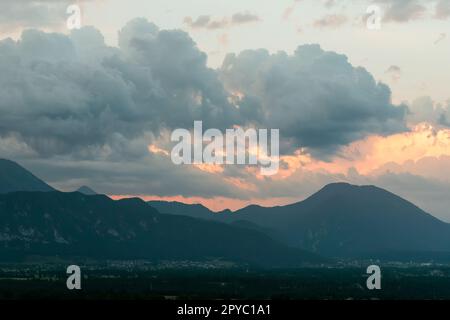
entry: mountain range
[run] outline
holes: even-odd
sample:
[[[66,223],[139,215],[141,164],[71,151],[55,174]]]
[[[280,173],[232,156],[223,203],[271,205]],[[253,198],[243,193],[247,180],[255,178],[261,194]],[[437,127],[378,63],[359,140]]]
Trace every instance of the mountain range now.
[[[182,216],[161,214],[142,200],[135,198],[115,201],[103,195],[87,195],[81,192],[66,193],[58,191],[16,191],[0,194],[0,260],[15,261],[31,256],[86,257],[96,259],[139,259],[162,260],[194,260],[217,259],[267,266],[292,266],[308,263],[321,263],[327,261],[318,255],[285,245],[262,233],[211,221]],[[0,171],[2,177],[8,177],[7,182],[16,177],[34,177],[35,185],[45,185],[16,163],[13,178],[5,168],[9,168],[11,162],[1,162]],[[1,166],[6,163],[7,167]]]
[[[267,266],[291,266],[307,263],[322,263],[329,258],[411,260],[418,261],[438,259],[450,260],[450,225],[436,218],[404,199],[390,192],[375,186],[357,186],[344,183],[329,184],[303,201],[284,206],[268,207],[252,205],[233,212],[228,210],[216,213],[199,204],[186,204],[177,202],[151,201],[147,203],[137,198],[115,201],[86,187],[82,187],[75,192],[68,193],[57,191],[16,163],[6,160],[0,160],[0,259],[19,259],[30,255],[59,256],[81,256],[95,258],[171,260],[188,259],[223,259]]]
[[[297,247],[331,257],[381,258],[386,256],[413,259],[417,256],[446,256],[450,249],[450,225],[432,216],[401,197],[375,186],[356,186],[345,183],[335,183],[326,186],[305,200],[285,206],[267,207],[252,205],[233,212],[228,210],[215,213],[202,206],[193,206],[170,202],[152,202],[148,203],[160,211],[176,214],[186,213],[194,217],[235,224],[262,231],[290,246]]]

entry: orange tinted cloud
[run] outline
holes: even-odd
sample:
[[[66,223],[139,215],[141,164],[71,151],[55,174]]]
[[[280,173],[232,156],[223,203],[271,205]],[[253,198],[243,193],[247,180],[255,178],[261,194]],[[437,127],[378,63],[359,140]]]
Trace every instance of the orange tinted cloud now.
[[[152,144],[148,146],[148,150],[150,153],[157,154],[163,154],[161,155],[169,156],[169,152],[168,151],[161,148],[154,144]]]
[[[368,174],[387,163],[393,162],[401,165],[409,161],[417,161],[426,157],[439,157],[445,155],[450,155],[450,129],[437,129],[428,124],[420,124],[415,127],[410,132],[392,135],[386,137],[372,136],[364,140],[356,142],[344,149],[343,153],[350,158],[337,160],[335,162],[338,167],[347,168],[347,170],[351,165],[361,173]]]
[[[298,200],[291,197],[277,198],[264,198],[262,188],[276,188],[277,182],[287,181],[302,184],[310,173],[320,173],[325,176],[345,178],[350,170],[356,169],[359,174],[367,176],[377,176],[387,171],[396,172],[405,172],[426,177],[450,181],[450,172],[446,169],[450,163],[450,129],[433,127],[429,124],[422,123],[412,128],[410,132],[396,134],[384,137],[380,136],[370,136],[363,140],[357,141],[342,149],[339,155],[327,162],[313,158],[305,150],[301,149],[290,155],[281,156],[279,173],[271,177],[261,176],[258,166],[247,166],[245,170],[246,174],[239,178],[227,176],[223,165],[197,165],[198,169],[216,175],[219,183],[225,183],[231,185],[244,194],[251,195],[249,200],[244,200],[221,197],[208,198],[196,197],[187,198],[179,196],[170,197],[140,196],[145,199],[158,199],[191,203],[200,203],[216,211],[222,210],[226,208],[237,209],[252,203],[269,206],[291,203]],[[152,147],[152,152],[163,153]]]
[[[357,141],[342,149],[339,155],[328,162],[323,161],[312,158],[310,155],[300,152],[294,155],[280,158],[289,166],[280,172],[283,178],[291,175],[299,168],[315,172],[326,172],[335,174],[339,173],[346,174],[350,168],[354,168],[361,174],[370,174],[389,163],[393,163],[401,165],[411,162],[416,162],[425,158],[439,158],[443,156],[450,156],[450,129],[436,128],[429,124],[423,123],[416,126],[409,132],[396,134],[384,137],[380,136],[370,136],[363,140]]]

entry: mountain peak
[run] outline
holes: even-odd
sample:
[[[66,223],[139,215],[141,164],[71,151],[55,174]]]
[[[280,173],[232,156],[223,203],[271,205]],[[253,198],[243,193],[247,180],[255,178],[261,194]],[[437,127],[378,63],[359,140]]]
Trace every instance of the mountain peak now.
[[[231,217],[239,217],[265,228],[271,228],[277,231],[281,240],[292,246],[297,246],[329,256],[362,256],[366,254],[377,256],[387,252],[440,251],[450,251],[450,229],[449,225],[437,219],[419,208],[410,202],[384,189],[371,185],[363,185],[359,186],[346,183],[333,183],[326,186],[303,201],[282,207],[266,208],[259,208],[252,207],[241,210]]]
[[[325,186],[317,192],[310,197],[341,195],[352,196],[356,194],[362,194],[369,193],[373,195],[376,194],[383,194],[395,196],[395,195],[388,191],[373,185],[354,185],[349,183],[343,182],[339,182],[335,183],[331,183]]]
[[[87,186],[82,186],[75,191],[83,194],[86,195],[97,195],[98,193],[89,187]]]
[[[14,161],[9,160],[5,159],[0,159],[0,194],[4,193],[8,193],[20,191],[38,191],[42,192],[53,191],[56,190],[50,186]]]
[[[374,188],[379,189],[378,187],[371,185],[356,185],[345,182],[334,182],[336,183],[331,183],[324,186],[319,192],[321,191],[338,190],[346,190],[344,191],[353,190],[351,189],[355,190],[365,188]]]

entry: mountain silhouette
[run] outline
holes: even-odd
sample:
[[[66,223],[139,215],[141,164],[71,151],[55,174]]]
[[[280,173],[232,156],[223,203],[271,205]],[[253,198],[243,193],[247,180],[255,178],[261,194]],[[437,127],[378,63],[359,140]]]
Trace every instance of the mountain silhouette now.
[[[169,214],[182,215],[189,216],[195,218],[210,220],[220,220],[221,217],[216,213],[210,210],[204,206],[200,204],[187,204],[175,201],[165,201],[153,200],[147,202],[150,206],[162,213]]]
[[[4,159],[0,159],[0,194],[1,194],[19,191],[40,191],[44,192],[49,191],[53,191],[56,190],[35,176],[30,172],[22,167],[18,164],[12,161]]]
[[[86,187],[72,193],[58,192],[13,161],[0,160],[0,257],[35,255],[75,255],[102,258],[197,259],[214,257],[267,265],[290,265],[304,262],[323,261],[318,256],[354,258],[380,258],[431,259],[438,256],[450,259],[450,225],[439,220],[401,197],[375,186],[357,186],[344,183],[335,183],[326,186],[305,200],[285,206],[267,207],[252,205],[233,212],[227,210],[216,213],[201,205],[190,205],[177,202],[153,201],[146,203],[139,199],[114,201],[103,195],[91,195],[94,191]]]
[[[296,248],[291,248],[256,230],[251,231],[235,226],[183,216],[161,214],[142,200],[135,198],[115,201],[104,195],[95,195],[93,190],[87,187],[80,188],[78,192],[66,193],[55,190],[16,163],[8,160],[0,160],[0,167],[0,213],[0,261],[16,261],[31,256],[89,257],[95,259],[203,260],[213,258],[249,263],[264,266],[293,266],[305,263],[320,263],[327,261],[315,254]]]
[[[161,214],[139,198],[114,201],[103,195],[87,196],[78,192],[66,193],[56,192],[18,192],[0,195],[0,259],[19,259],[28,256],[77,256],[98,259],[146,259],[157,260],[200,259],[215,258],[267,266],[292,266],[304,263],[316,263],[326,261],[314,254],[285,246],[262,233],[211,221],[206,221],[183,216]]]
[[[358,256],[374,253],[401,252],[450,251],[450,228],[448,224],[441,221],[407,201],[383,189],[373,186],[358,186],[342,183],[328,185],[304,201],[290,205],[276,208],[248,207],[236,212],[241,218],[263,226],[271,226],[282,234],[287,243],[312,250],[330,256]]]
[[[86,195],[97,195],[98,193],[89,187],[87,186],[82,186],[75,191],[83,194]]]
[[[268,208],[255,205],[249,206],[231,213],[217,214],[211,215],[214,220],[232,223],[245,221],[263,228],[272,236],[283,241],[288,245],[298,247],[316,252],[329,257],[370,257],[375,258],[387,256],[395,257],[401,255],[412,259],[417,255],[425,256],[440,255],[446,252],[450,252],[450,225],[441,221],[402,198],[383,189],[373,186],[357,186],[344,183],[335,183],[326,186],[319,191],[303,201],[289,205]],[[159,209],[165,213],[162,203]]]
[[[246,229],[255,230],[265,233],[273,237],[278,237],[277,232],[269,227],[263,227],[247,220],[240,220],[238,216],[231,217],[232,211],[227,209],[219,212],[215,212],[200,204],[190,204],[174,201],[169,201],[154,200],[146,202],[152,207],[156,209],[161,213],[168,214],[188,216],[193,218],[226,223]]]

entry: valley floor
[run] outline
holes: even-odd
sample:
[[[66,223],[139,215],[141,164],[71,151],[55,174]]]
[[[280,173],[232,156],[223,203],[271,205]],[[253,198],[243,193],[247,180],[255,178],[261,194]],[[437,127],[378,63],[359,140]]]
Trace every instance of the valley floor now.
[[[0,264],[0,300],[29,299],[279,299],[283,300],[298,299],[379,299],[383,300],[426,299],[450,299],[450,265],[416,264],[381,264],[382,273],[381,290],[368,290],[366,286],[367,274],[363,263],[345,263],[332,267],[309,267],[294,269],[283,269],[263,270],[219,262],[186,262],[180,263],[167,262],[156,264],[141,262],[116,262],[105,264],[88,263],[80,266],[82,271],[82,290],[68,290],[66,286],[67,275],[66,270],[67,264],[54,263],[42,264]]]

